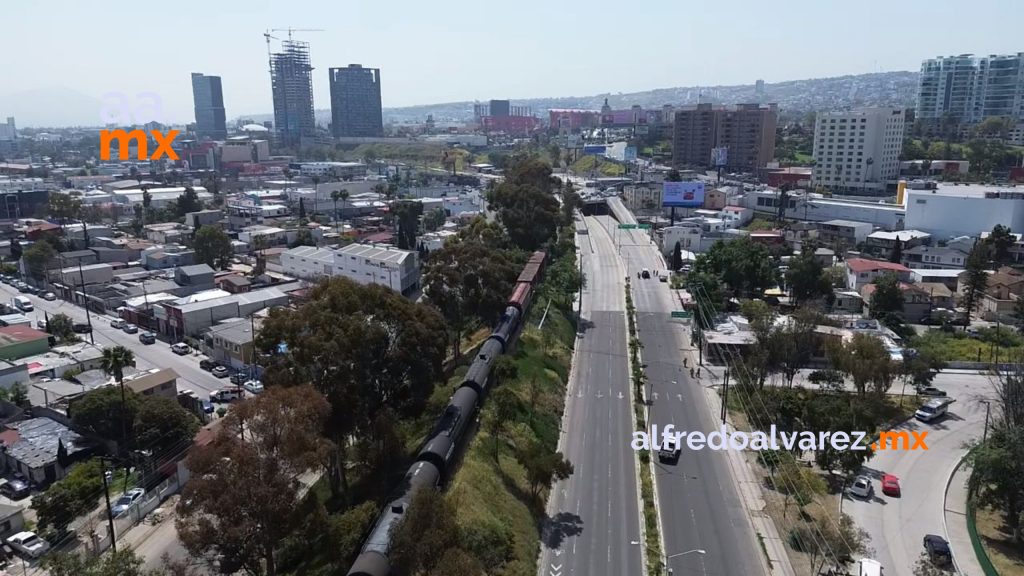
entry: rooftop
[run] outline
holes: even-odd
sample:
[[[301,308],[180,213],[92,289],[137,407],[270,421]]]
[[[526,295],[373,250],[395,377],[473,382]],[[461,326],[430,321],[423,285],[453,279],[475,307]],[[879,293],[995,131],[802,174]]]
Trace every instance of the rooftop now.
[[[871,227],[872,225],[868,223],[849,220],[839,219],[830,220],[820,223],[826,225],[836,226],[855,227]]]
[[[7,427],[16,432],[18,437],[7,448],[8,455],[32,468],[40,468],[53,462],[57,456],[59,443],[63,443],[69,456],[87,448],[85,439],[65,426],[49,418],[41,417],[7,424]]]
[[[902,230],[900,231],[877,231],[868,235],[868,239],[891,240],[895,240],[904,241],[923,238],[929,238],[931,234],[917,230]]]
[[[886,270],[896,272],[909,272],[909,269],[900,264],[884,261],[869,260],[861,258],[853,258],[846,261],[847,268],[856,273],[880,270]]]
[[[1014,194],[1024,196],[1024,187],[1020,186],[1015,187],[1011,185],[991,186],[993,185],[974,184],[938,183],[935,190],[907,188],[906,192],[910,195],[920,196],[927,195],[936,195],[949,197],[972,198],[996,198],[1000,195],[1007,195]]]
[[[3,327],[0,327],[0,347],[17,343],[33,341],[43,339],[47,339],[49,335],[28,325],[21,324]]]
[[[959,275],[966,271],[963,269],[922,269],[916,268],[910,270],[912,274],[922,277],[931,277],[954,278],[959,277]]]

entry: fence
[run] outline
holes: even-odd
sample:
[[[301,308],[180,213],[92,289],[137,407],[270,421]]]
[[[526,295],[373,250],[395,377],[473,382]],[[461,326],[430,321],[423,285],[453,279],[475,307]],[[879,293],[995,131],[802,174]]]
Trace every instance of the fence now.
[[[179,471],[148,492],[125,513],[113,519],[115,535],[119,538],[145,518],[145,516],[157,508],[172,495],[178,492],[183,484],[187,479],[187,473],[179,465]],[[92,535],[92,551],[98,555],[110,547],[111,541],[106,516],[106,509],[98,513],[98,523]]]

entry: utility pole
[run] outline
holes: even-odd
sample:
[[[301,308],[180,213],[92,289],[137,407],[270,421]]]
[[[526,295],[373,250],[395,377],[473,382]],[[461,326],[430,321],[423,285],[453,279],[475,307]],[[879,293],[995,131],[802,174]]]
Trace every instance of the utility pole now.
[[[722,400],[721,419],[723,425],[726,423],[729,379],[730,373],[727,367],[724,374],[723,385],[723,395]]]
[[[990,407],[990,401],[985,401],[986,408],[986,412],[984,430],[982,443],[985,443],[987,439],[987,432],[989,427]]]
[[[87,317],[87,322],[89,329],[90,343],[95,345],[93,330],[91,322],[91,315],[89,309],[88,297],[85,290],[84,275],[81,259],[78,260],[78,265],[80,276],[81,287],[83,298],[83,305],[84,305]]]
[[[106,460],[101,458],[101,472],[103,484],[106,507],[106,511],[108,522],[108,526],[111,542],[111,548],[114,553],[117,554],[115,533],[109,496],[109,491],[107,479]]]
[[[577,318],[577,326],[582,318],[582,306],[584,282],[583,269],[583,265],[582,250],[579,256],[579,272],[580,276],[581,284],[579,291],[578,305]]]

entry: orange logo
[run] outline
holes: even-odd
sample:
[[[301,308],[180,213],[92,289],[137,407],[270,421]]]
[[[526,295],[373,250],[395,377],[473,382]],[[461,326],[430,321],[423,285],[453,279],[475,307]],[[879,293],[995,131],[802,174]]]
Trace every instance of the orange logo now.
[[[929,432],[907,431],[886,431],[880,432],[878,440],[871,445],[872,449],[876,451],[889,449],[898,450],[929,450],[924,440]],[[911,436],[913,436],[913,442],[911,445]]]
[[[170,147],[179,132],[179,130],[169,130],[165,136],[161,131],[154,130],[148,131],[158,146],[152,155],[148,155],[148,139],[145,131],[138,129],[128,132],[122,129],[115,130],[101,130],[100,135],[100,160],[110,160],[111,154],[111,142],[116,140],[119,148],[118,159],[123,160],[129,159],[129,143],[134,140],[138,149],[137,159],[142,160],[154,160],[164,156],[171,160],[179,160],[178,154]]]

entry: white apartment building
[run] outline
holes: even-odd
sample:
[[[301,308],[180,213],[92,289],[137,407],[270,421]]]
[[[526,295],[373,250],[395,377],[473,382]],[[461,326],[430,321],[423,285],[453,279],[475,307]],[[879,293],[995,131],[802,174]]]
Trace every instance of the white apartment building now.
[[[628,185],[624,187],[622,197],[627,207],[634,211],[645,209],[650,210],[660,210],[662,206],[662,186],[660,185]]]
[[[938,122],[948,116],[958,122],[968,124],[980,122],[986,118],[997,116],[1024,120],[1024,51],[1016,54],[975,57],[969,54],[931,59],[922,61],[916,118],[924,121]]]
[[[302,246],[287,251],[281,254],[281,265],[285,274],[308,280],[315,280],[323,277],[342,276],[362,284],[381,284],[403,294],[407,294],[419,287],[420,273],[417,252],[388,247],[380,247],[356,243],[339,249],[321,248]]]
[[[812,176],[812,187],[820,186],[843,190],[870,190],[883,191],[888,183],[897,181],[900,169],[899,156],[902,148],[904,131],[904,112],[902,108],[882,107],[818,114],[815,128],[814,151],[815,164]]]
[[[305,162],[298,166],[299,171],[302,176],[314,177],[313,176],[322,178],[327,176],[331,176],[339,178],[365,178],[367,171],[367,165],[357,162]]]

